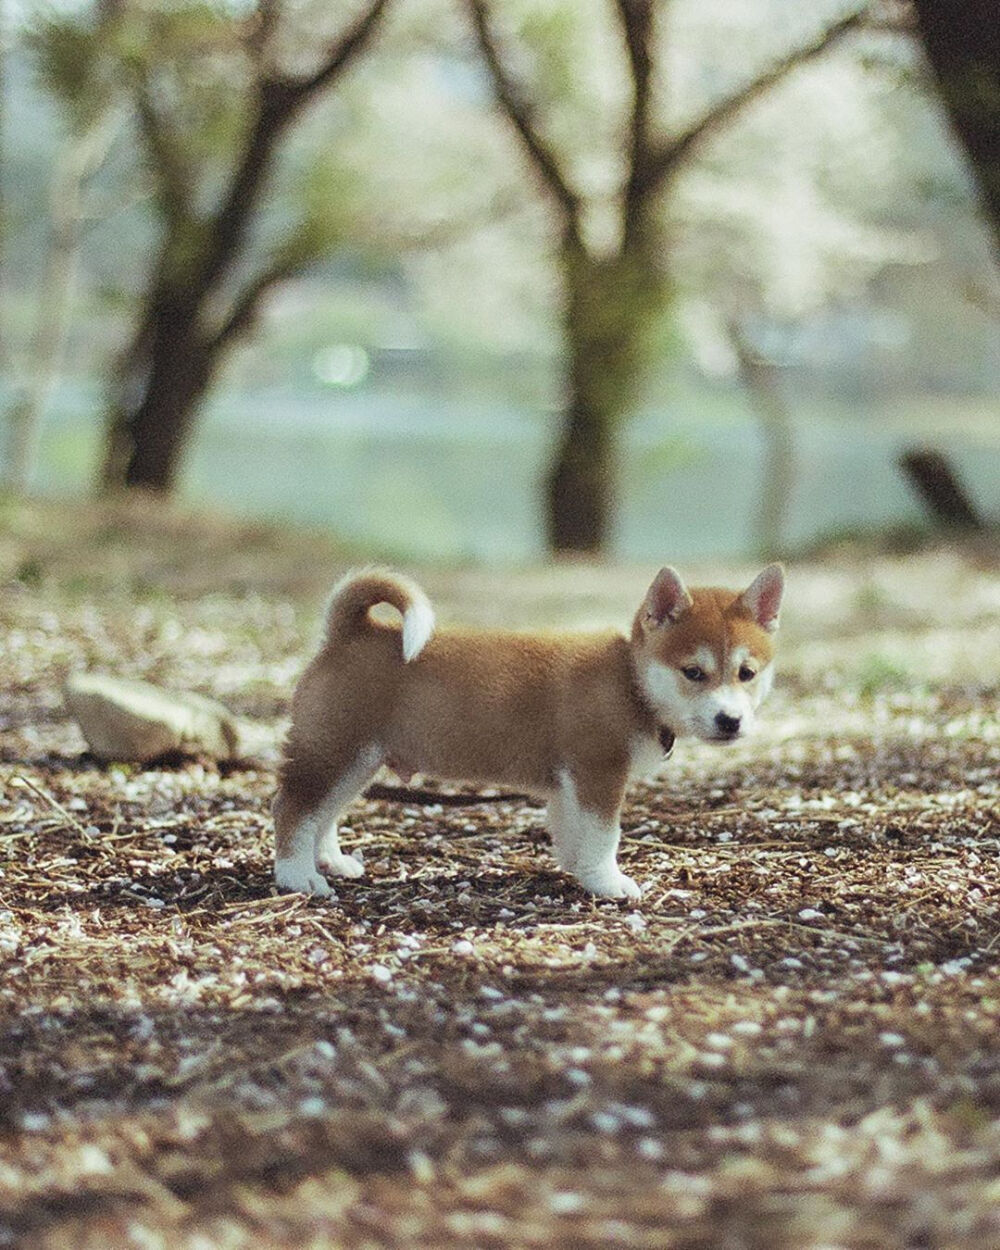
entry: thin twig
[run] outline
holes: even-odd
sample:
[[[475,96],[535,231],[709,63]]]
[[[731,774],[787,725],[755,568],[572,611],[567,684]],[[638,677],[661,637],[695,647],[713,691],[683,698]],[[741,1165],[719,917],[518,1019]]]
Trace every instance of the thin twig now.
[[[84,840],[91,841],[93,836],[86,828],[43,787],[22,774],[13,774],[8,779],[8,786],[23,786],[37,795],[51,808],[63,817],[69,825],[77,831]]]

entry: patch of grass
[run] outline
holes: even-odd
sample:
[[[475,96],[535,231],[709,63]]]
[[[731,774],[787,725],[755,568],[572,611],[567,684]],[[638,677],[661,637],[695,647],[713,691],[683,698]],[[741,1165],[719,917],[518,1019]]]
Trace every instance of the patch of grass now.
[[[863,619],[868,620],[877,619],[881,613],[891,602],[884,589],[875,582],[867,581],[855,592],[854,603],[857,614]]]
[[[830,531],[817,539],[801,546],[792,553],[793,558],[801,560],[819,560],[861,556],[870,553],[876,553],[900,556],[916,554],[942,541],[942,533],[924,522],[909,522],[881,527],[847,527]],[[949,540],[956,536],[948,535]]]
[[[863,657],[858,668],[858,693],[863,700],[871,702],[878,696],[894,690],[911,689],[916,685],[912,673],[897,659],[884,653],[874,652]]]
[[[29,588],[38,588],[43,580],[45,567],[43,561],[37,557],[27,556],[17,567],[13,576],[14,580]]]

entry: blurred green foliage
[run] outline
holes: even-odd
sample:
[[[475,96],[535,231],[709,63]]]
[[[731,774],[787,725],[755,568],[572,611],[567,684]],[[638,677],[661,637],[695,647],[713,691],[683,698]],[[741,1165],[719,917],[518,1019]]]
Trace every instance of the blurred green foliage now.
[[[182,488],[268,511],[322,503],[324,469],[339,482],[353,464],[371,542],[462,555],[500,552],[505,540],[492,531],[492,474],[519,475],[510,495],[519,516],[507,528],[511,554],[536,550],[537,494],[565,395],[563,300],[553,263],[559,232],[495,105],[458,3],[408,0],[336,98],[322,100],[284,140],[244,254],[202,312],[210,328],[224,324],[242,288],[270,270],[278,276],[258,308],[257,335],[230,358]],[[632,429],[624,445],[622,541],[632,550],[674,499],[667,532],[731,534],[730,549],[740,550],[739,520],[760,488],[752,416],[726,354],[725,317],[737,312],[777,371],[800,433],[800,480],[787,537],[918,518],[892,483],[893,438],[949,439],[968,455],[979,492],[998,451],[991,397],[999,382],[991,271],[966,180],[904,40],[874,35],[805,70],[701,155],[657,219],[659,260],[671,283],[645,311],[635,359],[651,367],[640,386],[595,367]],[[7,248],[3,315],[13,374],[22,368],[45,229],[45,171],[59,142],[108,111],[120,129],[106,163],[91,177],[66,375],[41,441],[38,484],[77,487],[100,461],[100,399],[157,269],[164,217],[180,221],[163,261],[184,277],[197,263],[248,124],[262,9],[245,5],[142,0],[33,13],[11,50]],[[597,258],[614,250],[628,86],[612,4],[520,0],[491,6],[502,48],[584,207],[586,242]],[[664,135],[837,10],[677,3],[659,27],[653,125]],[[237,432],[272,388],[273,430],[291,441],[282,451],[260,437],[288,478],[254,499],[239,487],[248,465],[217,486],[224,465],[261,452]],[[290,22],[272,60],[291,74],[313,66],[344,11],[300,0],[282,8]],[[322,389],[316,355],[339,344],[366,351],[372,368],[350,393]],[[608,288],[587,306],[605,342],[618,324],[619,271],[608,267]],[[413,441],[381,424],[382,401],[412,419]],[[470,470],[469,441],[479,440],[477,489],[457,493],[453,478]],[[870,484],[861,466],[870,429],[881,463]],[[362,437],[337,424],[356,399],[354,420],[371,422]],[[332,429],[314,443],[311,422],[325,404]],[[490,425],[511,435],[502,453],[485,437]],[[340,524],[341,503],[329,503],[330,523]],[[691,517],[698,506],[725,516]],[[499,414],[478,424],[478,407]]]

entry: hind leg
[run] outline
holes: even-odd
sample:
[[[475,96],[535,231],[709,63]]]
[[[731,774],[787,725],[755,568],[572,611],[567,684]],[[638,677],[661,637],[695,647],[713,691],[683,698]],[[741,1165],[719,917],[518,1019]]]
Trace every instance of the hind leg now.
[[[316,864],[325,872],[332,876],[359,877],[364,871],[362,861],[354,855],[343,852],[340,847],[338,821],[343,811],[361,792],[383,761],[383,753],[374,745],[361,750],[349,769],[330,790],[324,803],[315,833],[314,852]]]
[[[343,811],[359,794],[381,763],[383,753],[372,744],[360,750],[354,760],[316,796],[315,791],[307,798],[287,775],[273,805],[276,835],[275,880],[280,889],[328,896],[332,891],[324,872],[335,876],[358,877],[364,872],[359,859],[340,851],[337,822]]]

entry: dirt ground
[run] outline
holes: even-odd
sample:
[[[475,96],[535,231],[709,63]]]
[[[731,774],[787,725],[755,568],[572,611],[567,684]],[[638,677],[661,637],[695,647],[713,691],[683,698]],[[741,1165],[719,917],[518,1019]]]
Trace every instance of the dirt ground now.
[[[362,801],[350,813],[343,842],[365,856],[366,875],[321,902],[273,891],[268,810],[288,694],[311,646],[325,589],[350,560],[323,539],[155,513],[31,508],[3,513],[0,535],[0,1245],[82,1250],[237,1247],[642,1247],[684,1250],[985,1250],[1000,1246],[1000,808],[1000,565],[990,552],[937,548],[895,557],[846,548],[791,567],[777,685],[754,741],[719,750],[683,742],[655,780],[632,788],[624,812],[623,867],[645,887],[641,903],[594,902],[552,866],[539,808],[517,802],[461,806]],[[221,768],[205,760],[100,767],[61,708],[61,681],[85,667],[211,694],[260,725],[254,757]],[[418,570],[445,620],[625,624],[654,569],[570,564],[515,572]],[[694,581],[749,581],[750,567],[682,570]]]

